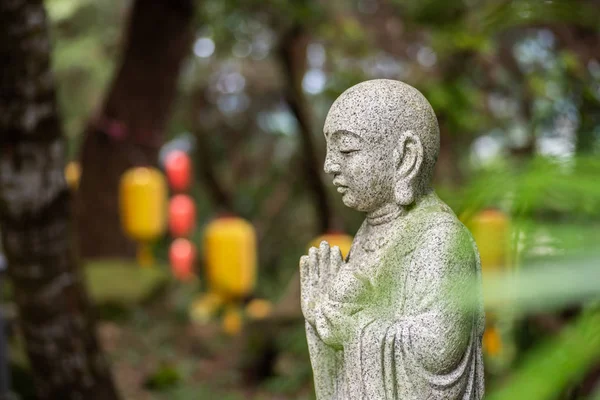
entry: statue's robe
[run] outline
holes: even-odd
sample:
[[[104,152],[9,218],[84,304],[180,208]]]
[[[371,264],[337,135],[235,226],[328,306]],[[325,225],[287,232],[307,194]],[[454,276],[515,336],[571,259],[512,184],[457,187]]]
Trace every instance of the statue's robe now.
[[[388,223],[396,225],[380,229],[363,224],[356,236],[346,263],[338,273],[328,293],[316,301],[314,326],[307,322],[306,328],[318,400],[480,400],[484,395],[484,381],[481,343],[484,327],[484,317],[481,298],[481,270],[478,252],[470,233],[444,203],[432,192],[405,214]]]

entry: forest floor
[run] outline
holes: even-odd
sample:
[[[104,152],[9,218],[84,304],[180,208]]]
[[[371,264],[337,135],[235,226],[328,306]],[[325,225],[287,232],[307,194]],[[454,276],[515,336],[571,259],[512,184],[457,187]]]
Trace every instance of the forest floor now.
[[[99,336],[104,348],[112,363],[114,376],[124,399],[137,400],[164,399],[212,399],[235,400],[249,399],[258,400],[310,399],[311,386],[306,371],[307,360],[300,360],[293,353],[281,352],[277,358],[274,374],[261,382],[249,382],[243,373],[241,367],[247,343],[243,334],[231,337],[223,334],[218,320],[199,326],[184,320],[171,311],[160,300],[151,306],[138,309],[125,321],[102,321],[99,326]]]
[[[234,336],[224,335],[219,318],[201,325],[191,322],[188,317],[189,307],[193,299],[201,294],[196,285],[185,285],[171,281],[166,268],[147,270],[111,263],[86,268],[89,291],[97,306],[98,322],[98,335],[105,353],[111,362],[113,374],[123,400],[185,400],[189,399],[256,400],[312,399],[311,373],[302,324],[278,331],[276,339],[278,349],[273,361],[273,372],[259,381],[249,378],[243,373],[242,366],[249,349],[245,330]],[[11,342],[11,357],[20,370],[15,388],[29,386],[18,381],[28,380],[23,345],[17,333]],[[30,399],[31,394],[20,393],[24,400]]]

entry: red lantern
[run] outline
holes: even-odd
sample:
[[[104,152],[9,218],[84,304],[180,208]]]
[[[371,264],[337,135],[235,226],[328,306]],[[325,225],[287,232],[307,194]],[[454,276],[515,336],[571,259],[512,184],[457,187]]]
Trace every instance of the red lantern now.
[[[172,270],[173,275],[178,279],[184,281],[189,280],[194,277],[193,269],[196,253],[194,246],[190,241],[184,238],[179,238],[172,242],[169,253]]]
[[[185,191],[189,188],[191,180],[191,161],[189,156],[184,151],[174,150],[167,155],[165,162],[165,167],[167,178],[172,189],[176,191]]]
[[[186,237],[193,231],[195,224],[195,205],[191,197],[183,194],[179,194],[172,197],[169,204],[169,228],[173,237]]]

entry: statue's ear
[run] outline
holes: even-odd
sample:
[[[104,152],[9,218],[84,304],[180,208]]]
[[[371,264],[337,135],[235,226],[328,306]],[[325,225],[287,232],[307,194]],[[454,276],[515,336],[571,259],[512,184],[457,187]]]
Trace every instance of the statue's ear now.
[[[402,132],[393,153],[393,158],[395,170],[395,179],[394,192],[396,203],[400,205],[408,205],[414,202],[418,189],[416,183],[418,175],[420,174],[423,162],[424,152],[423,146],[420,138],[411,131]]]

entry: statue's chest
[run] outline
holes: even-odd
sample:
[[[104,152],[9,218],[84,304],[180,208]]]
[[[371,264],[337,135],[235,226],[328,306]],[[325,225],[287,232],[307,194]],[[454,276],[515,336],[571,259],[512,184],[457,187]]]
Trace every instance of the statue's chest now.
[[[381,264],[383,249],[367,252],[360,246],[355,243],[352,248],[351,256],[347,263],[341,268],[332,285],[330,295],[333,300],[344,302],[360,303],[373,295],[374,288],[377,284],[376,279]]]
[[[339,271],[331,287],[330,296],[334,301],[357,303],[372,302],[375,298],[386,303],[392,299],[398,297],[407,260],[412,247],[407,240],[404,245],[397,245],[401,237],[396,235],[387,235],[376,232],[367,232],[360,230],[353,243],[348,261]]]

